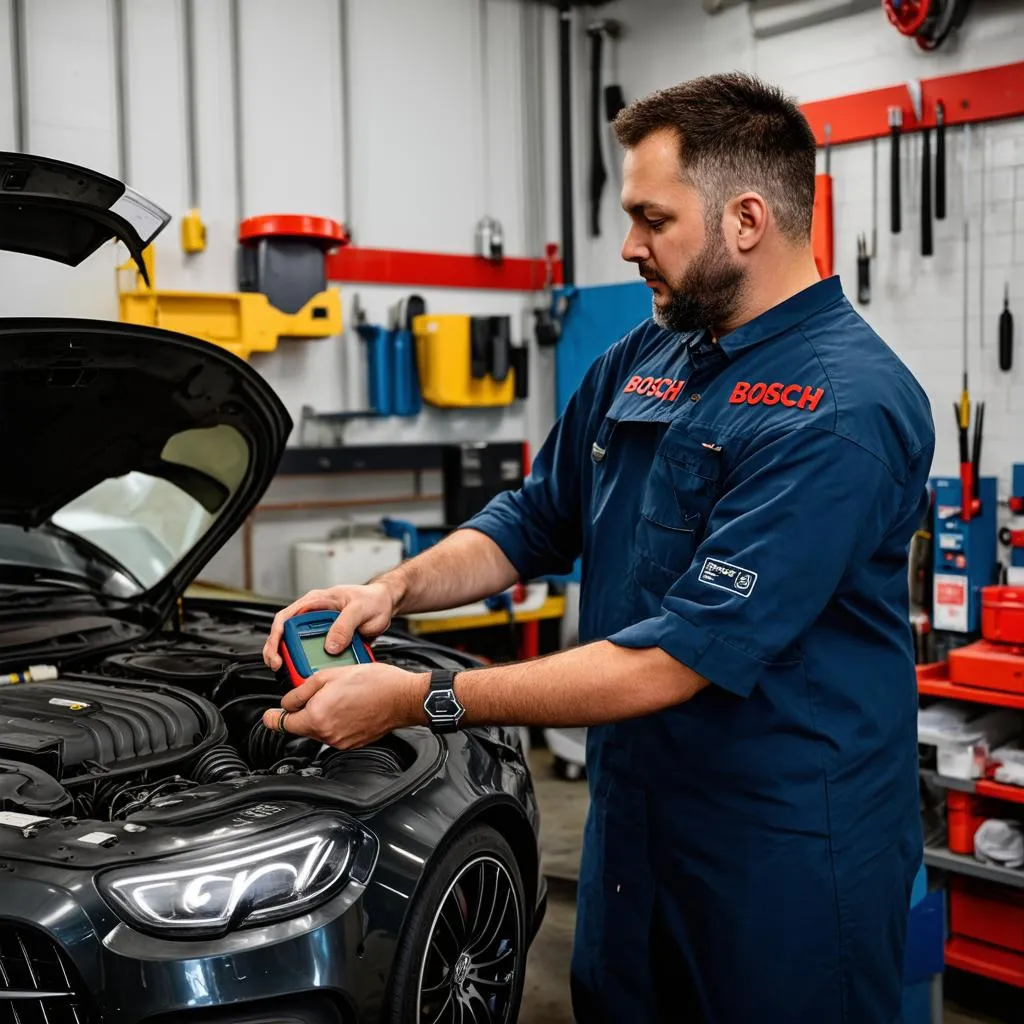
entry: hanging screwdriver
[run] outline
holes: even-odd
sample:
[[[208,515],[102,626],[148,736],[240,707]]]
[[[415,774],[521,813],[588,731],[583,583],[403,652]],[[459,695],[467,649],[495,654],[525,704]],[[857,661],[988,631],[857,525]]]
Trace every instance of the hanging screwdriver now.
[[[934,254],[933,235],[931,181],[931,166],[930,129],[926,127],[922,129],[921,216],[921,255],[928,258]]]
[[[939,220],[945,219],[946,213],[946,157],[944,104],[940,101],[936,101],[936,144],[935,217]]]
[[[1010,370],[1012,365],[1013,333],[1013,318],[1009,308],[1009,287],[1007,282],[1005,286],[1004,301],[1004,307],[999,319],[999,361],[1000,369],[1005,372]]]

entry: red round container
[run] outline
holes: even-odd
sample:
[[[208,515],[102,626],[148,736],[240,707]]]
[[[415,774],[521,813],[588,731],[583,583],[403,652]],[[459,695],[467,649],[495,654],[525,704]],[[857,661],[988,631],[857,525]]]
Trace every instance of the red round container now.
[[[1012,586],[1003,585],[982,587],[982,636],[991,642],[1020,644],[1024,643],[1024,588]]]
[[[968,855],[974,854],[974,838],[978,829],[985,820],[985,816],[981,811],[981,804],[977,797],[969,793],[952,790],[947,792],[947,822],[948,834],[947,845],[951,852]]]

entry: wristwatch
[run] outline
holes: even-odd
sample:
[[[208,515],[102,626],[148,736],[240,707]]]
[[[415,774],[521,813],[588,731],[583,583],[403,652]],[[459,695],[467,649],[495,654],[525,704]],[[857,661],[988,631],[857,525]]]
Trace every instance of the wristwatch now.
[[[448,733],[456,731],[459,722],[466,710],[456,698],[453,688],[456,672],[449,670],[432,670],[430,676],[429,689],[423,706],[428,716],[431,730],[436,733]]]

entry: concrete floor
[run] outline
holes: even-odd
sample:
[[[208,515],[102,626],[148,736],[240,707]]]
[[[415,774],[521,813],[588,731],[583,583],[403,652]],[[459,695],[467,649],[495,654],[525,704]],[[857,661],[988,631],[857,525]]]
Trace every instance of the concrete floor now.
[[[553,775],[551,754],[545,749],[535,749],[530,756],[542,817],[542,840],[544,847],[544,870],[549,879],[549,902],[546,918],[529,955],[523,1003],[519,1019],[522,1024],[573,1024],[569,993],[569,969],[576,909],[574,883],[577,876],[581,834],[588,803],[586,782],[564,782]],[[957,973],[947,977],[947,998],[943,1018],[944,1024],[1022,1024],[1024,1020],[1024,995],[986,981]]]

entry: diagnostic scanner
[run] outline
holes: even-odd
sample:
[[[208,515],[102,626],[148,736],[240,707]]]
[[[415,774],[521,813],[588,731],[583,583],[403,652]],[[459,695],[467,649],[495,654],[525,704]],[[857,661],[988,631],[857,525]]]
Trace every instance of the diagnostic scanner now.
[[[338,654],[330,654],[325,650],[324,642],[339,613],[331,610],[320,610],[297,615],[287,620],[284,624],[280,650],[284,667],[293,685],[299,686],[320,669],[341,667],[370,663],[375,660],[370,650],[358,634],[354,635],[351,644]]]

